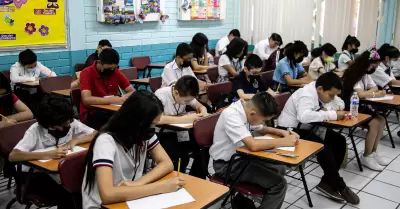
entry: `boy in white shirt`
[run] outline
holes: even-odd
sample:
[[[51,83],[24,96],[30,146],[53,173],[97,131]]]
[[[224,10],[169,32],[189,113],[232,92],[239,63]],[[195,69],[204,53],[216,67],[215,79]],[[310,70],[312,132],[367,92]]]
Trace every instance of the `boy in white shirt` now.
[[[280,35],[276,33],[273,33],[270,37],[269,39],[263,40],[256,44],[253,53],[257,55],[263,60],[268,60],[269,56],[283,44],[282,39]]]
[[[226,177],[230,158],[235,154],[238,147],[245,146],[251,151],[262,151],[268,149],[272,149],[279,146],[295,146],[298,142],[298,135],[292,132],[292,135],[287,131],[277,129],[264,126],[265,122],[277,114],[277,105],[273,97],[266,92],[259,92],[248,101],[240,100],[232,104],[222,112],[215,127],[213,144],[210,149],[209,152],[213,160],[213,165],[216,175]],[[252,161],[252,163],[240,178],[239,182],[253,183],[265,188],[266,193],[259,208],[264,209],[280,209],[284,200],[287,187],[286,181],[284,177],[285,169],[284,165],[275,165],[262,161]],[[242,160],[237,160],[233,163],[229,179],[235,179],[247,163]],[[283,138],[264,140],[255,140],[252,135],[253,130],[262,135],[270,133],[275,135],[282,136]]]
[[[217,42],[215,50],[216,56],[220,56],[225,53],[227,45],[231,42],[230,41],[237,37],[240,38],[240,31],[237,29],[232,29],[227,36],[225,36],[222,38]]]
[[[310,123],[321,122],[328,120],[343,120],[346,113],[342,111],[345,106],[344,102],[337,96],[341,93],[342,87],[341,79],[333,72],[329,72],[320,76],[316,82],[312,82],[304,87],[298,90],[290,97],[277,121],[279,128],[283,129],[292,128],[296,129],[302,139],[318,142],[324,144],[324,149],[317,154],[317,159],[323,170],[324,174],[320,182],[316,188],[325,194],[330,198],[337,201],[346,201],[352,204],[359,204],[359,198],[346,184],[338,172],[345,156],[346,148],[346,139],[341,134],[329,129],[321,128],[310,134]],[[300,129],[299,124],[303,124],[304,129]]]

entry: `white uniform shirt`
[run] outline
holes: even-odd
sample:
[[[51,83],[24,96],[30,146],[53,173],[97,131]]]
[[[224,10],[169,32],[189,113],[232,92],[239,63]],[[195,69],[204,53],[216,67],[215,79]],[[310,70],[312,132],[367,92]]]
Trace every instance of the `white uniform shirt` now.
[[[186,105],[184,105],[176,104],[174,97],[173,99],[172,91],[172,87],[174,86],[169,86],[167,87],[163,87],[159,89],[155,92],[155,94],[161,101],[164,107],[164,115],[175,116],[180,115],[186,113]],[[197,101],[198,100],[194,99],[187,105],[189,105],[195,108]]]
[[[386,65],[381,62],[379,66],[377,67],[375,72],[372,74],[370,76],[376,85],[377,85],[383,88],[384,87],[388,85],[390,81],[395,80],[396,80],[395,76],[393,75],[392,70],[387,67]],[[388,74],[384,71],[386,71],[390,74]]]
[[[112,168],[113,184],[118,185],[122,181],[129,181],[136,180],[142,176],[144,168],[147,152],[149,152],[159,144],[159,141],[156,135],[155,135],[150,139],[145,142],[145,145],[137,164],[134,159],[135,153],[135,147],[128,151],[127,151],[119,144],[118,144],[110,134],[105,133],[100,135],[97,139],[93,149],[93,158],[92,162],[94,167],[107,166]],[[82,185],[82,201],[84,209],[100,209],[102,204],[96,179],[94,181],[92,189],[90,193],[85,189],[86,181],[86,171]]]
[[[230,42],[228,38],[228,36],[225,36],[222,38],[217,42],[215,52],[216,50],[216,56],[219,56],[223,54],[224,52],[225,54],[226,48],[227,46]]]
[[[374,87],[376,87],[376,85],[374,81],[372,79],[370,75],[366,74],[367,75],[364,75],[362,79],[358,82],[355,84],[354,89],[354,90],[359,89],[363,90],[364,91],[368,90]]]
[[[317,122],[321,122],[327,120],[337,120],[337,110],[343,110],[345,106],[344,102],[339,97],[335,96],[334,100],[328,103],[324,104],[319,100],[315,84],[315,82],[311,82],[311,83],[299,89],[293,93],[286,103],[284,108],[281,113],[277,121],[278,125],[284,127],[297,128],[299,123],[306,124]],[[319,111],[322,107],[328,109],[328,111]]]
[[[395,77],[396,76],[400,76],[400,58],[393,67],[392,70],[392,71]]]
[[[277,50],[278,46],[274,48],[270,48],[269,43],[269,39],[265,39],[267,40],[263,40],[256,44],[254,50],[253,54],[255,54],[259,56],[262,60],[268,60],[269,56],[276,50]]]
[[[162,87],[164,87],[169,86],[175,82],[180,78],[183,76],[188,75],[192,76],[196,78],[196,77],[191,68],[192,67],[188,67],[180,69],[179,69],[177,64],[176,63],[175,58],[174,60],[166,65],[161,76],[162,78]]]
[[[232,66],[236,71],[237,72],[241,72],[244,66],[245,59],[244,59],[241,61],[240,62],[238,58],[233,58],[231,61],[228,56],[224,54],[220,57],[218,65],[218,70],[219,76],[217,80],[218,83],[226,81],[229,81],[229,76],[230,78],[228,71],[223,67],[226,66]]]
[[[319,76],[323,74],[324,73],[329,72],[336,69],[336,68],[335,64],[331,62],[332,63],[323,63],[321,59],[321,57],[316,57],[311,63],[309,67],[309,72],[308,72],[310,76],[313,80],[317,80]],[[325,69],[324,70],[322,73],[318,70],[321,68]]]
[[[346,50],[344,50],[342,54],[339,56],[338,63],[338,70],[341,71],[347,70],[349,68],[349,64],[347,62],[351,60],[354,60],[354,54],[351,53]]]
[[[10,75],[11,85],[14,90],[14,85],[17,83],[24,82],[28,82],[33,81],[41,75],[46,77],[51,76],[56,76],[55,72],[52,71],[48,68],[43,65],[39,62],[37,62],[37,66],[34,68],[30,69],[26,69],[18,62],[15,63],[15,64],[11,66],[10,73]]]

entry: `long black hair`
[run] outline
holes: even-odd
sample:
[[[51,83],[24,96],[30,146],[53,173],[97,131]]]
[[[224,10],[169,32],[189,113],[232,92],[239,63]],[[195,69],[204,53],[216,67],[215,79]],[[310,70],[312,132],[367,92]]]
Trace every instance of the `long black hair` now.
[[[304,57],[308,55],[308,51],[307,46],[303,43],[305,42],[300,41],[296,40],[298,41],[294,41],[294,43],[285,49],[285,54],[290,64],[290,67],[293,68],[295,63],[295,53],[302,53]]]
[[[204,54],[205,48],[205,46],[207,50],[208,40],[208,39],[206,35],[202,33],[197,33],[193,36],[192,41],[190,44],[191,49],[192,47],[193,53],[193,57],[198,59],[206,56],[208,55]]]
[[[342,47],[342,51],[347,50],[349,45],[355,45],[357,48],[360,47],[360,41],[354,36],[348,35],[345,40]]]
[[[93,148],[100,134],[106,133],[110,134],[118,144],[122,146],[127,152],[132,149],[134,149],[135,156],[132,156],[137,164],[140,160],[140,154],[143,153],[143,149],[145,145],[143,140],[140,140],[142,136],[146,135],[146,131],[151,127],[152,121],[163,112],[163,106],[160,100],[151,92],[144,90],[138,90],[131,95],[124,103],[121,107],[119,111],[114,114],[107,123],[100,130],[95,136],[91,143],[85,160],[86,174],[85,191],[88,187],[89,194],[93,187],[95,180],[95,169],[92,164],[93,156]]]
[[[14,104],[13,99],[11,86],[9,80],[5,77],[3,73],[0,73],[0,89],[5,89],[5,93],[1,95],[0,96],[0,106],[3,107],[4,112],[5,116],[10,115],[12,115],[14,111]]]
[[[228,44],[226,52],[223,54],[227,55],[230,60],[231,60],[241,53],[242,52],[243,52],[241,56],[239,57],[238,57],[241,62],[247,54],[248,48],[248,43],[242,39],[237,37],[233,39],[232,40],[229,44]]]

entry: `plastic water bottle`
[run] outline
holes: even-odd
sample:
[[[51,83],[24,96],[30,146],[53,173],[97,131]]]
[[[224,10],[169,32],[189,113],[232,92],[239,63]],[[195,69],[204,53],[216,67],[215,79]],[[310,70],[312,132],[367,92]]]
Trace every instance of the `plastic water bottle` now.
[[[214,64],[214,59],[215,58],[211,57],[209,59],[209,66],[215,65]]]
[[[359,98],[357,92],[354,92],[353,95],[350,100],[350,113],[352,118],[354,119],[358,117],[359,100]]]

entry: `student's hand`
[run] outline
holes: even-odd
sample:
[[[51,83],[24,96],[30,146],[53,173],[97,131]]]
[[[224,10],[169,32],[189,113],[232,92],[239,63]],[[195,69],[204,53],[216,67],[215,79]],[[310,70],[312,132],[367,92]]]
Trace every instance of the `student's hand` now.
[[[294,146],[298,144],[299,140],[299,138],[294,135],[291,135],[287,136],[281,139],[280,144],[282,146]]]
[[[0,121],[0,127],[4,127],[16,124],[17,122],[17,121],[13,119],[7,119],[9,120],[2,119],[4,120]]]
[[[48,152],[47,153],[48,158],[53,159],[57,159],[65,157],[68,152],[68,149],[65,147],[60,147]]]
[[[109,97],[110,103],[111,104],[123,104],[127,98],[128,97],[123,96],[119,97],[120,96],[112,96],[114,97]]]
[[[201,115],[203,114],[192,114],[188,115],[182,116],[183,117],[188,121],[192,122],[204,116]]]
[[[337,114],[337,120],[344,120],[345,118],[346,112],[344,111],[338,111],[336,112]]]
[[[116,186],[125,186],[132,187],[139,186],[143,186],[144,184],[138,181],[122,181]]]
[[[35,81],[39,81],[41,79],[39,77],[35,77]]]
[[[63,147],[67,149],[68,150],[74,151],[73,150],[73,148],[76,146],[77,142],[77,141],[73,139],[71,140],[67,143],[62,146]]]
[[[384,97],[386,95],[386,91],[380,90],[382,91],[379,91],[375,93],[376,97]]]
[[[282,137],[286,137],[292,135],[296,137],[298,140],[300,137],[296,132],[292,131],[281,130],[281,134],[282,133],[281,135]]]
[[[270,88],[267,90],[267,94],[268,92],[271,96],[275,97],[279,94],[278,93],[274,91]]]
[[[179,189],[180,189],[185,186],[186,182],[185,181],[182,177],[175,177],[161,182],[161,186],[160,188],[162,193],[166,193],[175,192]]]

